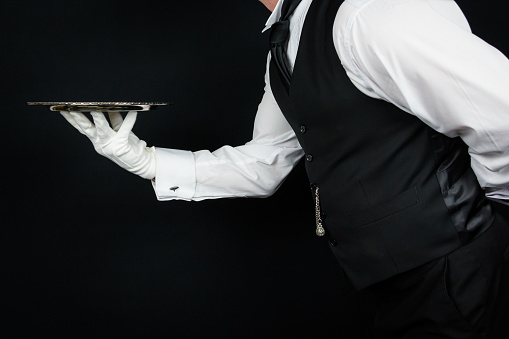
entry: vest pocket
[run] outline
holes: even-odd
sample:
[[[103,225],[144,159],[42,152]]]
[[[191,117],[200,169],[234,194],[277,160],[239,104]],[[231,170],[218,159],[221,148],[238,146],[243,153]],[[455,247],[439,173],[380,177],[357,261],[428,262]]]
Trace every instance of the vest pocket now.
[[[415,186],[405,191],[404,191],[391,200],[369,208],[360,211],[353,214],[349,215],[349,219],[351,227],[359,227],[371,223],[399,212],[416,204],[419,202],[417,188]]]

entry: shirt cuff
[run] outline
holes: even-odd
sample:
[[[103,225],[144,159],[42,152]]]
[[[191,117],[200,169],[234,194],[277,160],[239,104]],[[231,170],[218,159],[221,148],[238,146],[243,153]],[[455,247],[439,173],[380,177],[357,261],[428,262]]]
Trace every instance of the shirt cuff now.
[[[195,163],[194,154],[190,151],[160,148],[155,148],[156,170],[156,175],[152,183],[157,199],[161,201],[170,200],[190,200],[194,196],[196,184],[195,167]]]
[[[486,192],[486,196],[487,198],[506,205],[509,205],[509,187],[504,187],[506,188],[485,188]]]

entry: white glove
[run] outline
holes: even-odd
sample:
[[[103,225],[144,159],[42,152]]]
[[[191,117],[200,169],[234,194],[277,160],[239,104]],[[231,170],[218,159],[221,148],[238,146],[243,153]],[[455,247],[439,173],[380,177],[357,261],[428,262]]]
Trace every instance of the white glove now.
[[[111,123],[111,128],[104,114],[100,112],[91,112],[94,124],[83,114],[78,112],[61,112],[65,119],[81,133],[88,137],[94,146],[95,150],[100,154],[111,160],[123,168],[146,179],[153,179],[155,176],[155,152],[154,147],[150,148],[146,147],[146,142],[139,139],[131,132],[137,117],[137,112],[129,112],[126,116],[124,120],[119,112],[108,112]]]

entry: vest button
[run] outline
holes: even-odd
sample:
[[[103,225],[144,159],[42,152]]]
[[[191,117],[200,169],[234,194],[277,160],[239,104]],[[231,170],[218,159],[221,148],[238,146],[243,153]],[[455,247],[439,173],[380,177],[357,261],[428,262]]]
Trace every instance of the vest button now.
[[[301,133],[305,133],[307,129],[306,130],[306,126],[302,125],[301,127],[300,125],[300,131]]]
[[[338,244],[337,240],[333,239],[332,240],[331,238],[330,243],[332,247],[336,247]]]
[[[309,155],[306,155],[306,161],[310,162],[313,161],[313,156],[311,154],[307,154]]]

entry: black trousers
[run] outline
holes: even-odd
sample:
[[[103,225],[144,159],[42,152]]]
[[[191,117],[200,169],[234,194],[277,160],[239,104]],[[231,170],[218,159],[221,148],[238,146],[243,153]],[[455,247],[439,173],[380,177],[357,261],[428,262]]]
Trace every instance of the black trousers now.
[[[504,275],[504,267],[509,268],[509,221],[498,213],[494,224],[486,231],[471,242],[446,256],[372,286],[368,288],[374,297],[376,313],[373,334],[374,338],[396,339],[443,338],[459,339],[468,338],[509,338],[509,332],[500,333],[504,328],[509,330],[509,314],[500,312],[509,304],[509,280]]]

